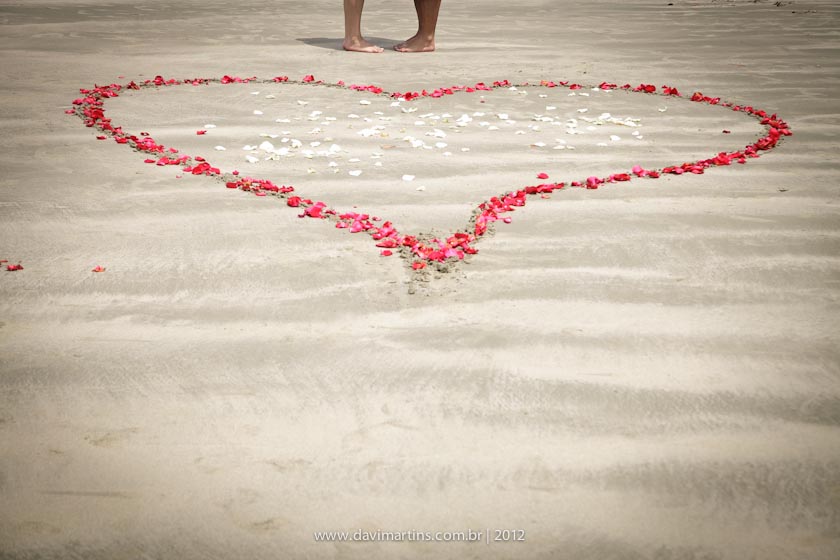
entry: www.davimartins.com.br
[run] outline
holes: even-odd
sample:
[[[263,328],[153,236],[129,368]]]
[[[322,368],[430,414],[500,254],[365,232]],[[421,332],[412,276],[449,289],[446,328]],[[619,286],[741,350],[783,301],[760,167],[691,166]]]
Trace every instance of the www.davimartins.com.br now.
[[[491,544],[496,543],[522,542],[526,541],[526,534],[524,529],[482,529],[476,530],[470,529],[454,531],[430,531],[414,530],[396,531],[355,529],[348,531],[315,531],[313,535],[316,542],[459,542]]]

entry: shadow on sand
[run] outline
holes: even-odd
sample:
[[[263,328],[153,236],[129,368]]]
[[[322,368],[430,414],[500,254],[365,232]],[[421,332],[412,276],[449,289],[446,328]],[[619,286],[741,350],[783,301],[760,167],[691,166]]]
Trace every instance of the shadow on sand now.
[[[336,38],[316,37],[310,37],[308,38],[297,38],[297,40],[311,46],[333,50],[343,50],[343,37]],[[381,37],[366,37],[367,40],[388,50],[392,50],[393,46],[403,41],[404,39],[398,40]]]

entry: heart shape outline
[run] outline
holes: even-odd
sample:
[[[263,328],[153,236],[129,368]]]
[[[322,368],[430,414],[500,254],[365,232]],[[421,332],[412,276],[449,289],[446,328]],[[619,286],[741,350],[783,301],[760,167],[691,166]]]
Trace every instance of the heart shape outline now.
[[[165,79],[160,75],[139,83],[96,85],[92,88],[80,88],[83,97],[73,100],[73,108],[64,112],[80,117],[85,125],[100,132],[96,139],[104,140],[109,137],[139,152],[151,155],[143,161],[160,166],[180,166],[185,173],[210,176],[223,182],[227,188],[250,192],[258,196],[270,195],[285,200],[287,206],[303,210],[299,217],[321,219],[334,223],[336,228],[370,235],[385,257],[397,250],[415,275],[424,274],[427,267],[447,273],[458,263],[479,251],[473,245],[494,228],[497,220],[510,221],[500,216],[525,205],[528,197],[543,196],[566,187],[596,189],[601,185],[644,178],[655,179],[663,175],[702,174],[708,168],[745,162],[776,147],[783,138],[793,134],[787,123],[776,115],[747,105],[738,105],[696,92],[689,98],[684,98],[677,88],[647,84],[618,86],[614,83],[602,82],[596,87],[603,90],[620,89],[646,94],[680,98],[744,113],[758,120],[767,132],[741,150],[723,151],[710,158],[648,170],[636,165],[631,169],[601,177],[591,176],[581,180],[531,185],[490,197],[473,210],[465,228],[442,240],[430,234],[402,235],[390,221],[358,212],[339,212],[323,202],[301,197],[293,186],[278,186],[270,180],[239,176],[238,172],[225,173],[202,157],[182,154],[178,149],[157,144],[147,133],[131,134],[114,125],[105,115],[104,102],[126,91],[187,85],[198,86],[210,84],[285,83],[338,88],[408,101],[423,97],[437,98],[458,93],[488,92],[498,88],[557,87],[579,90],[587,86],[566,81],[542,81],[538,84],[513,84],[507,80],[494,81],[492,87],[480,82],[473,86],[452,86],[414,92],[388,92],[375,85],[348,85],[343,82],[329,83],[317,80],[310,74],[297,81],[281,75],[271,79],[245,78],[226,75],[221,78]],[[548,179],[543,173],[537,178]]]

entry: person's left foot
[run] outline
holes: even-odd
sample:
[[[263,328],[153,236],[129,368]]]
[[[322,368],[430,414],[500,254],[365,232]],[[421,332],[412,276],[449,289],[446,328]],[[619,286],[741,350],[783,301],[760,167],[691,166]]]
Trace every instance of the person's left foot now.
[[[429,39],[416,35],[407,40],[394,46],[394,50],[407,53],[416,52],[430,52],[435,50],[435,43],[433,38]]]

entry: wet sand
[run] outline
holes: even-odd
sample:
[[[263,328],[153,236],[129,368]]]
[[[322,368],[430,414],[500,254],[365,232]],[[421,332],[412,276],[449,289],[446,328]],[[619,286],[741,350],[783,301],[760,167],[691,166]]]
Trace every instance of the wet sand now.
[[[437,53],[362,55],[341,52],[342,16],[338,2],[204,2],[102,3],[54,1],[0,2],[3,89],[0,110],[0,257],[25,268],[0,275],[0,558],[291,558],[832,559],[840,552],[840,229],[837,158],[840,8],[830,2],[596,2],[443,3]],[[414,286],[403,259],[382,256],[370,240],[306,219],[278,201],[226,189],[218,182],[143,163],[143,156],[97,136],[65,111],[82,87],[158,76],[177,77],[286,76],[379,85],[390,92],[497,80],[670,85],[779,113],[795,134],[756,161],[694,175],[562,191],[530,203],[478,244],[479,254],[452,272]],[[176,90],[109,100],[109,114],[135,131],[146,123],[153,136],[232,166],[284,179],[345,209],[355,202],[415,231],[458,229],[481,198],[533,183],[536,171],[560,180],[625,168],[635,162],[707,157],[755,137],[756,122],[688,102],[613,92],[615,98],[528,95],[528,104],[550,103],[564,120],[607,111],[641,118],[642,141],[583,135],[550,134],[544,149],[527,144],[548,131],[496,134],[478,126],[447,137],[448,148],[411,150],[396,140],[421,112],[395,115],[385,139],[367,145],[349,111],[389,111],[314,89],[305,100],[295,90],[248,85],[229,90],[209,86],[174,104]],[[323,158],[246,163],[240,146],[316,107],[338,120],[324,127],[348,150],[334,175]],[[316,543],[314,531],[523,531],[525,542]],[[369,3],[363,24],[368,36],[387,48],[414,33],[410,3]],[[516,91],[487,95],[488,115],[531,111]],[[453,98],[429,112],[474,111],[475,98]],[[384,144],[400,146],[382,151],[380,170],[368,156]],[[551,150],[561,136],[577,150]],[[211,122],[219,126],[198,137],[194,131]],[[349,176],[355,156],[363,175]]]

